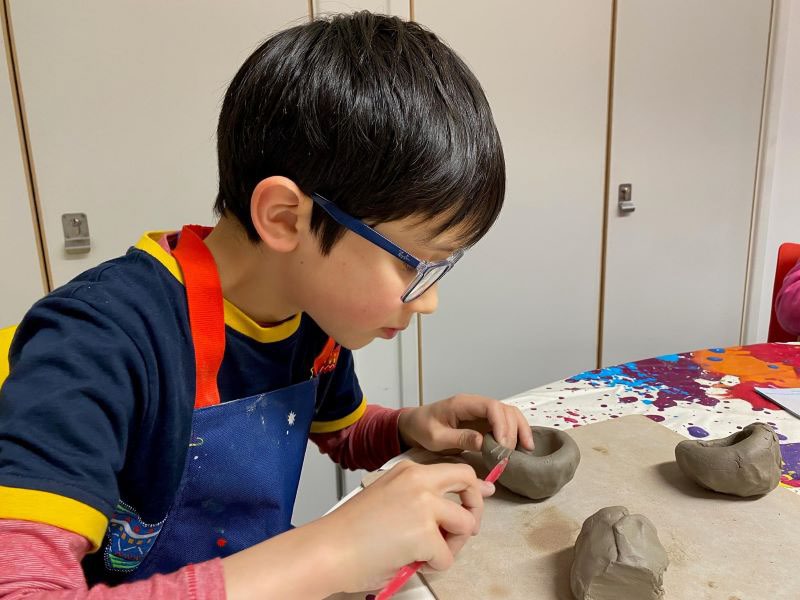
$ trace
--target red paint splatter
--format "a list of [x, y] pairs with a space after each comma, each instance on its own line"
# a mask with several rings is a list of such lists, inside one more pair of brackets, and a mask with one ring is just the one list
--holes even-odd
[[782, 474], [781, 479], [781, 484], [790, 487], [800, 488], [800, 480], [792, 479], [788, 474]]
[[573, 423], [577, 423], [579, 422], [575, 419], [570, 417], [562, 417], [566, 422]]
[[216, 540], [216, 542], [217, 546], [221, 548], [225, 546], [227, 544], [227, 540], [224, 538], [221, 537]]
[[576, 417], [580, 416], [580, 413], [575, 412], [570, 410], [565, 411], [570, 415]]
[[623, 397], [620, 397], [619, 400], [620, 403], [631, 403], [635, 402], [639, 399], [638, 398], [634, 396], [627, 396]]
[[798, 372], [798, 347], [786, 344], [775, 344], [765, 343], [751, 345], [744, 348], [753, 357], [767, 363], [781, 363], [795, 367], [795, 372]]
[[660, 415], [644, 415], [655, 422], [661, 422], [665, 420], [665, 417], [664, 417]]
[[743, 381], [730, 389], [729, 394], [734, 397], [747, 401], [752, 405], [753, 410], [761, 410], [765, 409], [774, 410], [781, 410], [783, 409], [754, 391], [754, 387], [770, 387], [763, 382], [749, 381]]

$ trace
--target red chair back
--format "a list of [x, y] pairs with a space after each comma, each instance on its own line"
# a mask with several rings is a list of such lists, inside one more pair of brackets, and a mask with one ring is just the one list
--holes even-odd
[[768, 334], [768, 342], [782, 342], [797, 341], [798, 338], [782, 329], [777, 319], [775, 307], [777, 296], [782, 286], [783, 281], [788, 272], [795, 266], [800, 259], [800, 244], [787, 242], [779, 246], [772, 298], [770, 323]]

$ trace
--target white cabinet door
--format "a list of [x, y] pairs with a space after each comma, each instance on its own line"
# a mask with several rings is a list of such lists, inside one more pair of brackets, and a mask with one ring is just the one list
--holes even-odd
[[16, 104], [13, 92], [14, 84], [8, 62], [6, 32], [4, 26], [1, 33], [3, 42], [0, 46], [0, 233], [0, 258], [2, 265], [0, 278], [0, 328], [16, 324], [22, 317], [31, 304], [45, 293], [45, 284], [41, 269], [32, 210], [28, 190], [26, 169], [23, 159], [23, 148], [21, 130], [17, 120]]
[[[602, 363], [606, 365], [662, 354], [738, 343], [740, 333], [771, 7], [771, 0], [673, 0], [669, 2], [621, 0], [618, 5], [613, 106]], [[617, 186], [630, 182], [635, 211], [624, 215], [617, 208]]]
[[412, 0], [313, 0], [313, 8], [315, 17], [320, 16], [324, 16], [335, 13], [349, 13], [362, 10], [367, 10], [379, 14], [383, 14], [397, 16], [408, 21], [410, 14], [410, 7]]
[[[222, 98], [228, 83], [246, 56], [270, 33], [307, 20], [306, 0], [216, 2], [212, 0], [188, 2], [162, 2], [158, 0], [88, 0], [79, 3], [42, 0], [9, 0], [9, 6], [19, 61], [19, 67], [51, 269], [55, 285], [60, 285], [87, 268], [125, 252], [144, 230], [174, 228], [186, 222], [210, 223], [217, 186], [215, 130]], [[88, 217], [93, 249], [86, 255], [67, 255], [63, 250], [62, 213], [85, 212]]]
[[484, 240], [468, 253], [440, 284], [440, 308], [435, 315], [423, 319], [423, 378], [426, 403], [462, 391], [504, 397], [595, 366], [597, 341], [611, 12], [611, 0], [589, 0], [510, 2], [416, 0], [415, 18], [448, 41], [472, 68], [486, 91], [503, 143], [508, 169], [507, 200], [497, 223]]
[[[11, 0], [10, 7], [31, 141], [51, 267], [56, 286], [84, 270], [126, 251], [144, 230], [176, 228], [188, 222], [210, 223], [217, 184], [215, 132], [219, 109], [226, 86], [250, 51], [273, 32], [308, 20], [306, 0], [220, 2], [205, 0], [189, 3], [131, 0], [112, 2], [94, 0], [78, 3], [57, 3], [41, 0]], [[338, 500], [336, 468], [313, 447], [308, 450], [293, 520], [298, 525], [319, 516]], [[86, 255], [67, 255], [63, 250], [61, 213], [84, 212], [88, 217], [93, 250]]]

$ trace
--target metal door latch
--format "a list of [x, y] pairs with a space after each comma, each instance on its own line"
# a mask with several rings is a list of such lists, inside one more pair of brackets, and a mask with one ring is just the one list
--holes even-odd
[[64, 246], [67, 253], [73, 254], [88, 253], [91, 248], [91, 243], [89, 234], [88, 221], [85, 213], [66, 213], [61, 216], [64, 238]]
[[621, 212], [625, 213], [635, 211], [635, 206], [632, 200], [632, 184], [622, 184], [619, 186], [618, 199], [618, 207]]

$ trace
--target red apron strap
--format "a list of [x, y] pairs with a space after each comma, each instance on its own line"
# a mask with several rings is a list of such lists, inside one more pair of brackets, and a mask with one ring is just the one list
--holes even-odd
[[217, 375], [223, 358], [225, 346], [225, 328], [222, 290], [216, 265], [213, 256], [198, 233], [204, 228], [188, 225], [183, 227], [177, 246], [172, 253], [178, 262], [182, 271], [186, 290], [191, 333], [195, 356], [196, 380], [195, 409], [220, 404], [220, 399], [217, 384]]

